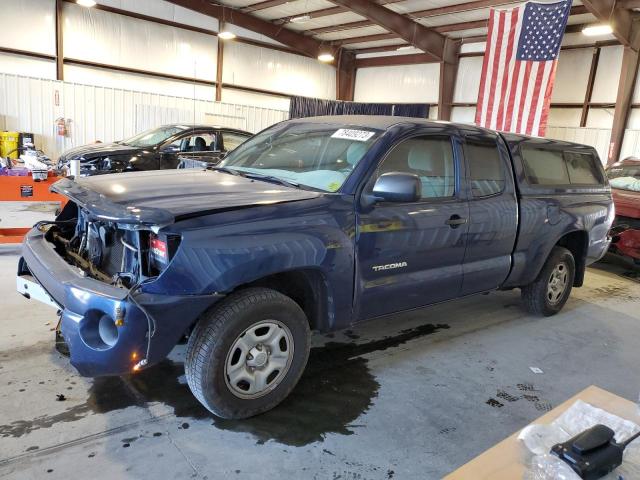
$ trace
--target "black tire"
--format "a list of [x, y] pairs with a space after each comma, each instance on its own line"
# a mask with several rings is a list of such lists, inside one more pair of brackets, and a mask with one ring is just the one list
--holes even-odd
[[[308, 360], [310, 345], [310, 330], [307, 318], [299, 305], [290, 298], [276, 291], [265, 288], [248, 288], [231, 294], [204, 314], [195, 327], [188, 342], [185, 366], [185, 371], [188, 384], [195, 397], [210, 411], [221, 418], [238, 419], [251, 417], [272, 409], [288, 396], [299, 380]], [[293, 340], [293, 354], [286, 373], [275, 387], [258, 398], [247, 399], [238, 397], [228, 384], [225, 372], [225, 364], [230, 350], [239, 336], [254, 324], [267, 319], [279, 322], [288, 328]]]
[[[571, 292], [575, 276], [575, 261], [573, 255], [568, 249], [556, 246], [552, 250], [541, 271], [535, 281], [529, 285], [521, 288], [521, 297], [527, 311], [533, 314], [545, 316], [552, 316], [559, 312], [565, 304]], [[551, 301], [548, 289], [552, 274], [556, 268], [562, 264], [566, 265], [566, 285], [561, 295], [556, 301]]]

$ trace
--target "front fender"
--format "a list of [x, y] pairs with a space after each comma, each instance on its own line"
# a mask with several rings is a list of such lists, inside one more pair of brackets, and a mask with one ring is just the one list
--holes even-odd
[[152, 283], [146, 285], [145, 290], [150, 292], [189, 295], [203, 295], [215, 293], [228, 293], [243, 285], [252, 283], [275, 274], [304, 270], [316, 270], [326, 279], [327, 287], [333, 294], [333, 309], [338, 322], [350, 320], [353, 290], [354, 260], [354, 216], [353, 197], [339, 194], [280, 204], [257, 206], [195, 218], [176, 223], [165, 230], [169, 233], [180, 234], [182, 238], [179, 248], [167, 269]]

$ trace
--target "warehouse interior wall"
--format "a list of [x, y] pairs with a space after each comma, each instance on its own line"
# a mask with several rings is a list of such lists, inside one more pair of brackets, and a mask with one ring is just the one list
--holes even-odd
[[[69, 2], [63, 2], [63, 26], [64, 76], [66, 81], [112, 88], [122, 88], [166, 95], [193, 97], [200, 100], [214, 100], [218, 46], [215, 34], [219, 27], [217, 20], [161, 0], [101, 0], [101, 4], [203, 29], [213, 33], [198, 32], [97, 9], [88, 9]], [[223, 92], [233, 104], [240, 101], [266, 108], [288, 109], [288, 95], [304, 95], [335, 99], [335, 69], [310, 58], [274, 49], [227, 41], [224, 62]], [[0, 47], [55, 57], [55, 0], [3, 0], [3, 27], [0, 31]], [[55, 60], [0, 52], [0, 72], [55, 80]], [[228, 29], [245, 38], [281, 47], [277, 41], [234, 25], [228, 25]], [[109, 66], [151, 72], [146, 74], [119, 71]], [[266, 92], [241, 91], [233, 87], [245, 87]], [[181, 78], [198, 80], [194, 84]], [[86, 63], [105, 65], [100, 68]]]
[[[269, 126], [288, 118], [288, 110], [198, 99], [116, 88], [36, 78], [0, 73], [0, 130], [29, 132], [35, 135], [36, 145], [52, 158], [56, 158], [65, 149], [98, 141], [107, 142], [124, 139], [144, 130], [168, 123], [203, 123], [211, 125], [222, 125], [245, 130], [255, 133]], [[56, 135], [55, 122], [59, 118], [66, 119], [69, 131], [66, 137]]]
[[[207, 32], [198, 32], [96, 9], [88, 9], [69, 2], [63, 4], [64, 75], [67, 84], [79, 84], [77, 91], [85, 91], [87, 85], [108, 91], [128, 91], [160, 97], [190, 99], [196, 102], [211, 102], [215, 97], [215, 88], [218, 40], [215, 34], [219, 27], [217, 20], [162, 0], [101, 0], [101, 4], [199, 28]], [[227, 104], [257, 106], [268, 110], [287, 111], [289, 106], [289, 94], [330, 99], [336, 99], [336, 72], [334, 67], [304, 56], [282, 51], [282, 45], [270, 38], [230, 24], [228, 28], [240, 36], [265, 44], [273, 44], [274, 48], [239, 42], [224, 42], [222, 101]], [[596, 147], [604, 161], [610, 136], [623, 51], [621, 45], [601, 44], [591, 98], [585, 99], [594, 48], [582, 34], [566, 34], [560, 54], [547, 133], [548, 137], [588, 143]], [[0, 47], [39, 54], [42, 58], [0, 52], [0, 72], [35, 78], [52, 80], [56, 77], [55, 54], [55, 0], [3, 0], [3, 27], [0, 31]], [[359, 68], [356, 73], [354, 100], [361, 102], [418, 102], [431, 104], [430, 118], [437, 118], [440, 66], [436, 63]], [[462, 44], [460, 63], [454, 91], [453, 121], [473, 123], [485, 42]], [[640, 144], [640, 100], [640, 82], [636, 83], [628, 127], [622, 147], [623, 156], [633, 153]], [[110, 139], [112, 135], [92, 134], [92, 130], [83, 127], [81, 139]], [[147, 73], [123, 72], [109, 66], [141, 70]], [[418, 52], [385, 52], [384, 56]], [[583, 119], [583, 106], [585, 101], [590, 102]], [[594, 41], [610, 41], [613, 37], [601, 37]], [[0, 123], [11, 124], [12, 120], [0, 119]], [[95, 107], [89, 104], [85, 108], [89, 113]], [[83, 109], [76, 104], [76, 113]]]

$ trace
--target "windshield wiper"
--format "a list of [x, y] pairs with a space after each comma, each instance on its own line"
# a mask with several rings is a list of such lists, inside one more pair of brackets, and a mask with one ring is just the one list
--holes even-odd
[[245, 174], [237, 170], [228, 168], [229, 167], [223, 167], [216, 166], [212, 167], [209, 167], [209, 170], [215, 171], [219, 171], [225, 173], [231, 174], [237, 176], [242, 176], [242, 177], [246, 176]]
[[266, 181], [280, 184], [286, 186], [297, 188], [301, 188], [299, 183], [294, 182], [290, 181], [274, 176], [270, 175], [266, 175], [254, 172], [244, 172], [244, 176], [248, 178], [255, 178]]

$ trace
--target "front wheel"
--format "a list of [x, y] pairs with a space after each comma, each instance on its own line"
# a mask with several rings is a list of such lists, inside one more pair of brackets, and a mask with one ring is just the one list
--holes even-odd
[[308, 321], [300, 306], [290, 298], [274, 290], [263, 288], [250, 288], [232, 294], [206, 313], [196, 326], [189, 339], [185, 367], [188, 384], [196, 398], [211, 412], [223, 418], [235, 419], [251, 417], [269, 410], [285, 399], [297, 383], [307, 363], [310, 345], [310, 331]]
[[575, 275], [575, 261], [573, 255], [568, 249], [556, 246], [552, 251], [535, 281], [521, 289], [521, 296], [527, 311], [534, 314], [546, 316], [551, 316], [559, 312], [564, 306], [571, 292]]

